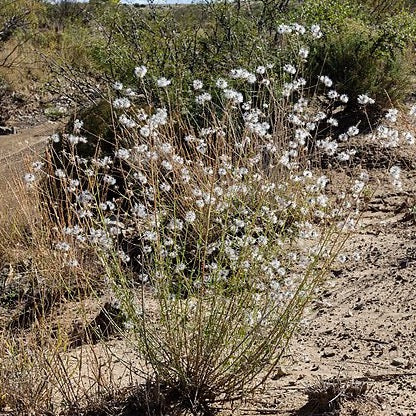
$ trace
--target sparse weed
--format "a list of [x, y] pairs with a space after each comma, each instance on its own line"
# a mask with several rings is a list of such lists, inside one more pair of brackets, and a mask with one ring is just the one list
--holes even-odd
[[342, 403], [347, 400], [352, 400], [366, 395], [370, 389], [367, 383], [363, 382], [359, 382], [352, 380], [344, 380], [340, 378], [333, 378], [326, 380], [320, 379], [317, 383], [307, 389], [306, 393], [308, 397], [308, 403], [304, 407], [310, 409], [313, 413], [320, 414], [324, 414], [327, 412], [333, 412], [341, 409]]

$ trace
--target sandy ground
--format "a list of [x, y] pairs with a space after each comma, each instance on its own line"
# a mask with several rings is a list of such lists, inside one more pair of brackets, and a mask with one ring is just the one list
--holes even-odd
[[17, 134], [11, 135], [0, 136], [0, 194], [1, 198], [0, 205], [0, 217], [12, 209], [16, 202], [16, 188], [26, 172], [28, 164], [36, 158], [47, 141], [49, 136], [56, 130], [59, 124], [55, 122], [45, 122], [44, 124], [19, 130]]
[[[334, 268], [326, 286], [312, 306], [301, 332], [292, 342], [285, 369], [288, 374], [271, 383], [266, 395], [266, 402], [276, 402], [276, 409], [295, 411], [307, 400], [302, 388], [332, 377], [366, 383], [370, 390], [365, 396], [364, 403], [346, 404], [344, 414], [359, 415], [384, 415], [411, 416], [416, 414], [416, 231], [415, 220], [408, 217], [409, 205], [416, 202], [414, 193], [416, 173], [409, 170], [402, 191], [397, 192], [385, 184], [379, 188], [363, 216], [361, 229], [347, 243], [344, 251], [348, 260]], [[360, 260], [353, 260], [354, 253], [360, 253]]]

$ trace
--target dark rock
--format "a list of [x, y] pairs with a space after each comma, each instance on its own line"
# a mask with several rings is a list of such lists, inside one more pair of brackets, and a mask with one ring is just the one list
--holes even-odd
[[407, 363], [408, 362], [404, 359], [399, 357], [395, 357], [391, 362], [391, 365], [397, 367], [405, 367]]

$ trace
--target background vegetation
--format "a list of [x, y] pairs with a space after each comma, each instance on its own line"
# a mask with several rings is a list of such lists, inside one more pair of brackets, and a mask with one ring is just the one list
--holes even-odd
[[[49, 88], [56, 92], [64, 79], [68, 83], [85, 82], [82, 91], [93, 94], [106, 93], [106, 87], [116, 81], [135, 86], [134, 69], [139, 64], [145, 65], [155, 80], [162, 76], [176, 81], [171, 94], [182, 97], [178, 103], [179, 111], [192, 110], [189, 101], [189, 92], [192, 81], [198, 79], [210, 84], [210, 74], [225, 75], [230, 67], [254, 68], [259, 65], [273, 64], [277, 70], [280, 62], [288, 60], [288, 48], [283, 48], [279, 25], [296, 22], [307, 25], [319, 21], [326, 42], [317, 42], [311, 47], [309, 64], [305, 74], [310, 80], [316, 80], [319, 74], [324, 73], [334, 81], [334, 89], [351, 97], [350, 104], [355, 102], [355, 97], [364, 91], [375, 98], [381, 107], [401, 101], [411, 92], [412, 85], [416, 24], [411, 2], [357, 1], [328, 0], [295, 2], [287, 1], [225, 2], [212, 2], [183, 6], [159, 6], [137, 7], [108, 2], [73, 3], [66, 1], [53, 4], [36, 1], [23, 1], [13, 2], [2, 0], [3, 35], [15, 39], [15, 48], [22, 48], [26, 40], [38, 54], [37, 65], [49, 64]], [[160, 101], [155, 88], [149, 85], [147, 91], [155, 102]], [[2, 67], [6, 65], [9, 58], [5, 57]], [[69, 91], [65, 85], [61, 92]], [[281, 72], [273, 75], [281, 78]], [[9, 70], [8, 77], [13, 78]]]

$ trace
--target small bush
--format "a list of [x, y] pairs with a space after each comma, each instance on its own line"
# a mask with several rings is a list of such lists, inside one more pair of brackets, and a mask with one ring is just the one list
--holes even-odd
[[329, 412], [339, 411], [343, 403], [348, 400], [353, 400], [365, 396], [368, 392], [370, 390], [367, 384], [363, 382], [357, 382], [348, 380], [344, 380], [340, 378], [332, 378], [325, 380], [321, 379], [314, 385], [307, 388], [306, 393], [308, 397], [308, 402], [305, 408], [313, 409], [314, 413], [319, 414]]
[[[50, 148], [51, 158], [41, 174], [51, 190], [57, 189], [62, 198], [55, 201], [65, 222], [65, 249], [93, 247], [104, 268], [108, 283], [126, 316], [138, 354], [151, 366], [153, 375], [186, 407], [195, 413], [206, 412], [214, 400], [227, 400], [236, 394], [245, 394], [264, 382], [277, 364], [300, 320], [302, 312], [342, 244], [345, 229], [354, 223], [355, 213], [350, 217], [350, 207], [356, 204], [367, 179], [365, 173], [345, 184], [345, 194], [327, 194], [328, 177], [312, 169], [324, 154], [337, 155], [338, 142], [316, 138], [319, 125], [327, 117], [317, 96], [306, 101], [307, 86], [292, 64], [281, 68], [283, 80], [270, 78], [267, 66], [253, 71], [234, 69], [226, 79], [210, 81], [217, 86], [209, 93], [200, 80], [195, 80], [192, 103], [202, 115], [196, 122], [178, 114], [167, 90], [176, 86], [163, 78], [154, 81], [142, 66], [135, 71], [141, 88], [147, 89], [147, 81], [156, 83], [167, 107], [157, 109], [151, 101], [144, 105], [142, 95], [118, 82], [109, 103], [103, 103], [98, 119], [86, 113], [85, 124], [76, 119], [65, 134], [55, 136]], [[341, 150], [338, 161], [348, 161], [350, 153]], [[104, 120], [104, 130], [95, 124], [97, 120]], [[355, 126], [346, 136], [358, 134]], [[47, 209], [53, 206], [50, 192]], [[325, 124], [330, 132], [332, 120]]]

